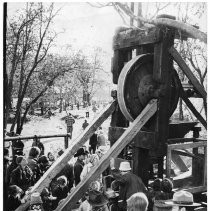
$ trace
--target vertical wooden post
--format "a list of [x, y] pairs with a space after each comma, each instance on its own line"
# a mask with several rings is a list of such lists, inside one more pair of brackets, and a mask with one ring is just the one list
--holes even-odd
[[64, 144], [66, 150], [68, 147], [68, 133], [64, 138]]
[[204, 165], [204, 169], [203, 182], [203, 186], [206, 186], [207, 188], [207, 146], [205, 146], [204, 149], [204, 158], [205, 156]]
[[[161, 42], [155, 44], [154, 51], [153, 78], [159, 85], [161, 95], [159, 96], [158, 101], [158, 108], [156, 122], [156, 128], [157, 135], [156, 144], [156, 151], [160, 161], [163, 157], [166, 152], [166, 147], [165, 143], [166, 143], [168, 137], [169, 125], [170, 112], [171, 86], [171, 80], [172, 82], [171, 75], [172, 77], [171, 71], [173, 67], [173, 60], [167, 49], [174, 45], [174, 31], [171, 29], [165, 28], [160, 29]], [[162, 178], [163, 168], [163, 164], [159, 163], [158, 168], [158, 173]], [[171, 151], [169, 155], [171, 157]]]
[[170, 178], [171, 168], [171, 150], [169, 144], [167, 148], [166, 164], [166, 177], [169, 178]]

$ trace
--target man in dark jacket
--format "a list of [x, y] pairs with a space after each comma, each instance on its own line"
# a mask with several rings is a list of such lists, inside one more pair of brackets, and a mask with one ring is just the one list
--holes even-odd
[[146, 193], [147, 191], [147, 189], [143, 182], [139, 177], [132, 173], [131, 174], [131, 169], [130, 164], [128, 161], [122, 162], [120, 164], [119, 170], [115, 169], [114, 166], [114, 162], [112, 158], [110, 164], [112, 174], [115, 179], [112, 184], [112, 187], [115, 191], [118, 187], [119, 189], [119, 200], [122, 200], [122, 203], [120, 207], [122, 211], [127, 210], [127, 206], [126, 201], [129, 197], [135, 193], [139, 192], [143, 192]]
[[75, 183], [75, 187], [80, 181], [80, 175], [83, 169], [84, 165], [85, 155], [86, 157], [87, 153], [83, 148], [80, 148], [74, 156], [74, 157], [78, 157], [78, 158], [75, 164], [74, 165], [74, 169]]
[[32, 184], [32, 179], [33, 173], [31, 169], [27, 166], [27, 160], [22, 156], [18, 156], [16, 159], [16, 161], [18, 165], [18, 167], [12, 171], [10, 181], [10, 185], [16, 185], [20, 187], [23, 191], [26, 191]]
[[95, 154], [97, 143], [97, 135], [95, 132], [90, 138], [89, 143], [90, 147], [89, 148], [89, 152]]

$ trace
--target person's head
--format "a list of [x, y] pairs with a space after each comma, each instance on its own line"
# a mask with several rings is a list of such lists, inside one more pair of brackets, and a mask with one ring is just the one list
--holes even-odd
[[16, 197], [21, 198], [19, 197], [23, 194], [23, 190], [19, 187], [16, 185], [12, 185], [8, 187], [8, 195], [10, 195], [16, 198]]
[[90, 190], [88, 193], [89, 199], [88, 197], [88, 201], [90, 204], [94, 209], [95, 210], [104, 210], [104, 209], [108, 202], [108, 200], [104, 193], [96, 190]]
[[39, 157], [38, 162], [44, 166], [49, 165], [49, 161], [47, 157], [48, 156], [43, 155]]
[[131, 167], [129, 162], [127, 161], [123, 161], [125, 162], [121, 162], [120, 165], [119, 169], [122, 175], [123, 175], [131, 171]]
[[166, 193], [170, 193], [171, 192], [173, 188], [173, 184], [171, 180], [167, 178], [164, 178], [161, 183], [161, 190]]
[[37, 147], [35, 146], [31, 148], [29, 152], [29, 156], [33, 158], [35, 158], [39, 157], [40, 153], [40, 149]]
[[63, 187], [67, 186], [67, 180], [66, 176], [63, 175], [59, 177], [58, 176], [57, 181], [58, 183], [61, 188], [65, 188]]
[[51, 161], [55, 161], [55, 159], [54, 155], [50, 152], [48, 152], [47, 156], [50, 162]]
[[163, 181], [159, 178], [156, 178], [153, 183], [152, 187], [154, 191], [160, 191], [161, 189], [161, 181]]
[[130, 197], [127, 201], [127, 210], [130, 211], [146, 211], [148, 206], [148, 200], [145, 194], [141, 192], [137, 192], [139, 193], [136, 193], [131, 196]]
[[16, 159], [17, 166], [18, 165], [20, 166], [24, 169], [27, 165], [27, 161], [25, 157], [21, 156], [17, 156]]
[[86, 157], [87, 153], [84, 149], [85, 148], [80, 148], [74, 156], [74, 157], [78, 157], [78, 159], [82, 161], [85, 160], [85, 155]]
[[70, 113], [67, 115], [72, 116], [72, 114]]

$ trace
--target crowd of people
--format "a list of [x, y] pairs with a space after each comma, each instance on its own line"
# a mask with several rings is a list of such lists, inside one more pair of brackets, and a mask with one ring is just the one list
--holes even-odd
[[[14, 158], [10, 159], [8, 148], [4, 148], [4, 207], [6, 211], [13, 211], [23, 203], [29, 199], [30, 203], [28, 210], [50, 211], [55, 210], [58, 206], [71, 192], [79, 183], [85, 179], [92, 169], [106, 153], [109, 147], [101, 126], [97, 131], [91, 136], [88, 143], [89, 147], [84, 146], [78, 150], [74, 156], [74, 163], [67, 163], [59, 173], [52, 180], [49, 187], [43, 189], [41, 193], [36, 192], [29, 195], [31, 189], [35, 184], [39, 180], [55, 161], [59, 157], [65, 152], [61, 150], [55, 155], [51, 152], [46, 153], [44, 146], [38, 138], [34, 140], [27, 156], [24, 153], [24, 144], [20, 139], [12, 143], [13, 157]], [[174, 205], [178, 206], [177, 210], [185, 208], [185, 210], [192, 210], [193, 205], [198, 206], [193, 200], [192, 196], [189, 192], [178, 193], [180, 192], [173, 193], [173, 184], [171, 180], [166, 178], [162, 179], [158, 178], [154, 180], [150, 187], [146, 187], [140, 177], [132, 173], [132, 168], [129, 161], [122, 161], [117, 169], [115, 165], [115, 160], [111, 157], [109, 167], [100, 175], [94, 181], [90, 183], [87, 190], [79, 201], [75, 202], [79, 211], [149, 211], [156, 210], [154, 211], [169, 210], [174, 210]], [[71, 114], [66, 117], [67, 129], [72, 135], [74, 120]], [[81, 127], [85, 130], [88, 126], [87, 119]], [[110, 185], [106, 184], [106, 178], [110, 178]], [[183, 203], [183, 196], [178, 194], [183, 194], [185, 200], [190, 200]], [[168, 204], [164, 202], [173, 202]], [[180, 205], [178, 200], [181, 200]]]

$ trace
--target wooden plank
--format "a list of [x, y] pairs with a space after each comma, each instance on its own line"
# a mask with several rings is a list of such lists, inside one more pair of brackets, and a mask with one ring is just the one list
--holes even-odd
[[207, 94], [205, 90], [198, 80], [194, 75], [188, 66], [182, 58], [178, 52], [174, 47], [171, 47], [169, 50], [170, 53], [173, 57], [176, 62], [188, 78], [190, 80], [192, 84], [201, 95], [205, 100], [207, 98]]
[[[36, 191], [42, 193], [40, 192], [44, 189], [42, 188], [48, 187], [53, 178], [60, 172], [74, 155], [80, 147], [84, 146], [83, 145], [91, 136], [97, 129], [111, 114], [114, 110], [116, 106], [116, 102], [114, 101], [109, 105], [100, 113], [98, 117], [93, 120], [93, 121], [77, 139], [73, 141], [73, 142], [68, 149], [66, 149], [62, 156], [59, 157], [47, 171], [41, 178], [33, 187], [30, 193], [32, 193]], [[26, 210], [29, 205], [29, 201], [16, 209], [16, 211], [21, 211]]]
[[185, 92], [181, 90], [180, 93], [181, 98], [182, 98], [185, 103], [195, 116], [201, 123], [205, 128], [206, 130], [207, 128], [207, 123], [200, 113], [199, 113], [191, 102], [187, 97], [185, 93], [183, 93]]
[[37, 139], [45, 138], [64, 137], [69, 136], [69, 134], [55, 134], [53, 135], [42, 135], [26, 136], [10, 137], [5, 138], [4, 141], [8, 141], [23, 140], [30, 139], [39, 138]]
[[175, 154], [189, 157], [198, 159], [202, 159], [202, 158], [198, 156], [193, 153], [189, 152], [189, 151], [184, 149], [183, 151], [177, 150], [173, 150], [172, 153]]
[[171, 153], [171, 149], [169, 148], [169, 144], [167, 147], [167, 151], [166, 164], [166, 177], [169, 178], [170, 178], [171, 170], [171, 158], [172, 160]]
[[172, 138], [174, 139], [169, 139], [167, 140], [167, 144], [174, 144], [178, 143], [193, 142], [194, 140], [194, 138]]
[[171, 156], [172, 161], [174, 162], [176, 166], [180, 169], [181, 172], [185, 172], [189, 170], [188, 169], [187, 167], [179, 155], [175, 153], [172, 153], [175, 151], [172, 151]]
[[156, 121], [156, 129], [155, 129], [158, 135], [157, 139], [156, 140], [156, 151], [159, 157], [164, 156], [166, 152], [166, 149], [165, 144], [168, 138], [169, 130], [170, 107], [171, 91], [171, 86], [172, 76], [171, 71], [173, 67], [173, 62], [172, 58], [169, 53], [166, 49], [170, 48], [174, 43], [174, 32], [175, 31], [164, 28], [161, 31], [160, 38], [161, 36], [161, 42], [155, 44], [154, 51], [153, 77], [153, 78], [156, 83], [157, 81], [157, 84], [161, 84], [160, 89], [161, 87], [161, 94], [158, 99], [158, 109]]
[[143, 30], [135, 29], [127, 30], [123, 32], [118, 33], [115, 39], [113, 44], [113, 48], [114, 50], [118, 50], [128, 48], [133, 49], [141, 45], [152, 44], [159, 42], [160, 38], [159, 35], [160, 29], [156, 27], [155, 27], [148, 30]]
[[64, 201], [57, 207], [56, 211], [66, 211], [71, 209], [72, 204], [80, 199], [87, 189], [90, 183], [100, 176], [100, 174], [109, 166], [110, 158], [116, 158], [118, 155], [123, 149], [135, 136], [148, 120], [153, 116], [157, 109], [157, 100], [151, 100], [149, 103], [141, 113], [134, 121], [118, 140], [115, 143], [104, 156], [100, 159], [98, 164], [94, 167], [84, 180], [79, 183], [76, 187]]
[[198, 141], [200, 142], [190, 143], [175, 144], [172, 144], [168, 145], [168, 147], [170, 150], [177, 149], [186, 149], [199, 147], [203, 147], [207, 146], [207, 142], [205, 141]]
[[204, 165], [204, 175], [203, 180], [204, 184], [203, 182], [204, 186], [207, 186], [207, 147], [208, 146], [204, 147], [204, 154], [205, 158]]

